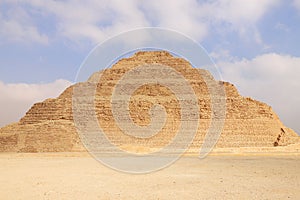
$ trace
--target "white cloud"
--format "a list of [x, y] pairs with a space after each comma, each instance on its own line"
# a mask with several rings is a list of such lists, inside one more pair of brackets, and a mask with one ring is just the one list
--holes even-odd
[[56, 97], [67, 87], [72, 83], [65, 80], [58, 80], [52, 83], [42, 84], [26, 84], [22, 83], [12, 84], [6, 84], [0, 81], [0, 114], [1, 112], [0, 119], [0, 127], [1, 127], [9, 123], [16, 122], [24, 115], [34, 103], [42, 101], [48, 98], [52, 98]]
[[178, 0], [170, 1], [153, 0], [151, 1], [146, 1], [141, 4], [141, 7], [144, 12], [144, 14], [151, 23], [152, 25], [176, 30], [181, 32], [197, 40], [201, 41], [208, 33], [209, 28], [208, 25], [209, 25], [208, 21], [205, 21], [205, 14], [203, 11], [203, 6], [196, 1], [192, 0], [182, 1]]
[[275, 6], [279, 4], [279, 0], [242, 0], [244, 1], [236, 0], [218, 0], [220, 1], [215, 1], [211, 5], [213, 9], [215, 17], [218, 19], [226, 21], [231, 23], [235, 25], [248, 25], [245, 23], [249, 23], [251, 24], [255, 23], [270, 9]]
[[300, 11], [300, 0], [294, 0], [293, 3], [296, 8]]
[[267, 103], [272, 106], [284, 123], [294, 129], [300, 134], [300, 126], [299, 122], [300, 114], [300, 84], [299, 80], [300, 68], [300, 57], [292, 57], [288, 55], [281, 55], [273, 53], [274, 54], [266, 54], [258, 56], [250, 60], [244, 59], [238, 61], [228, 62], [221, 62], [217, 64], [221, 69], [224, 80], [234, 83], [239, 89], [242, 95], [249, 96]]
[[[162, 0], [144, 1], [131, 0], [125, 1], [121, 0], [103, 1], [94, 0], [88, 1], [81, 1], [77, 0], [71, 1], [54, 1], [26, 0], [21, 4], [28, 5], [44, 14], [52, 17], [55, 21], [56, 32], [55, 36], [62, 36], [77, 42], [80, 40], [89, 41], [93, 43], [98, 43], [111, 36], [121, 32], [136, 28], [152, 26], [157, 26], [176, 30], [190, 36], [201, 42], [209, 34], [211, 30], [225, 23], [227, 31], [237, 31], [242, 37], [247, 38], [250, 36], [259, 43], [261, 43], [261, 39], [255, 24], [262, 18], [265, 13], [278, 4], [279, 0], [227, 0], [205, 1], [188, 0], [184, 1], [179, 0], [167, 1]], [[30, 26], [22, 26], [19, 30], [26, 30], [28, 35], [30, 35], [38, 41], [45, 41], [46, 37], [38, 32], [37, 24], [35, 28], [31, 23]], [[15, 23], [22, 25], [17, 19]], [[13, 4], [18, 5], [17, 0]], [[13, 29], [7, 32], [14, 32]]]
[[98, 43], [106, 39], [111, 36], [127, 30], [139, 27], [144, 27], [150, 25], [139, 8], [137, 1], [120, 1], [118, 0], [112, 1], [44, 1], [32, 0], [34, 1], [27, 1], [27, 3], [34, 7], [38, 8], [54, 16], [57, 22], [57, 34], [63, 36], [76, 42], [79, 40], [85, 40], [87, 39], [93, 43]]
[[264, 16], [268, 12], [273, 8], [280, 5], [280, 0], [242, 0], [244, 1], [236, 0], [219, 0], [215, 1], [209, 1], [203, 9], [203, 12], [206, 12], [206, 15], [211, 22], [213, 27], [217, 30], [220, 35], [224, 35], [228, 33], [232, 34], [233, 32], [237, 33], [240, 38], [247, 42], [255, 42], [260, 45], [266, 46], [262, 40], [260, 33], [258, 29], [257, 24]]
[[2, 43], [7, 41], [20, 42], [35, 42], [43, 44], [47, 44], [48, 42], [48, 38], [46, 35], [39, 32], [37, 27], [36, 26], [32, 21], [31, 17], [28, 14], [22, 7], [17, 6], [6, 10], [6, 16], [3, 15], [5, 14], [0, 13], [0, 27], [1, 25], [0, 32], [0, 43], [2, 39]]

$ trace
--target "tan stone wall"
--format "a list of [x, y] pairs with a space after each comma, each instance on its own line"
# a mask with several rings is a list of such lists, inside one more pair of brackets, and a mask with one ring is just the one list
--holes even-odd
[[[204, 137], [209, 127], [211, 120], [211, 101], [208, 89], [202, 76], [198, 73], [198, 69], [192, 68], [188, 62], [180, 58], [175, 58], [166, 52], [138, 52], [133, 57], [122, 59], [111, 68], [94, 74], [90, 78], [87, 82], [78, 84], [87, 84], [100, 81], [97, 87], [95, 102], [98, 119], [107, 136], [113, 143], [121, 148], [138, 147], [142, 147], [148, 149], [162, 147], [169, 143], [176, 133], [180, 124], [180, 107], [175, 95], [167, 88], [163, 86], [153, 84], [143, 86], [138, 89], [131, 98], [130, 107], [130, 113], [133, 121], [139, 125], [147, 125], [150, 121], [150, 117], [148, 111], [153, 104], [157, 103], [165, 107], [168, 115], [165, 127], [156, 135], [148, 139], [139, 139], [122, 133], [116, 124], [113, 118], [111, 108], [111, 94], [118, 80], [129, 70], [142, 64], [147, 64], [158, 63], [172, 67], [185, 77], [197, 95], [200, 114], [199, 128], [196, 136], [191, 146], [192, 149], [199, 149], [203, 142]], [[80, 151], [84, 150], [73, 122], [72, 111], [72, 90], [74, 86], [70, 86], [57, 99], [48, 99], [43, 102], [34, 104], [22, 119], [17, 123], [9, 125], [0, 129], [0, 151], [25, 152], [43, 152]], [[277, 116], [273, 111], [271, 107], [258, 101], [240, 96], [234, 85], [226, 82], [218, 82], [226, 88], [226, 119], [222, 134], [216, 146], [219, 147], [272, 147], [274, 144], [283, 146], [299, 142], [299, 138], [296, 133], [282, 124]], [[201, 70], [199, 72], [207, 78], [212, 79], [211, 75], [205, 71]]]

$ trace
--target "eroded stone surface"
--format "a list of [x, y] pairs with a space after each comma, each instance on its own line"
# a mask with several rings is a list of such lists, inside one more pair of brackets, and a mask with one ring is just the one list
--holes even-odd
[[[99, 123], [113, 144], [128, 150], [145, 149], [145, 150], [161, 148], [170, 142], [175, 135], [180, 125], [180, 106], [176, 97], [168, 88], [157, 84], [146, 84], [134, 92], [129, 105], [130, 114], [134, 122], [139, 125], [144, 126], [150, 123], [149, 109], [155, 104], [159, 104], [165, 107], [167, 114], [166, 124], [160, 132], [151, 138], [136, 138], [123, 133], [114, 121], [111, 109], [111, 96], [115, 86], [125, 73], [134, 68], [143, 64], [162, 64], [173, 68], [186, 78], [197, 95], [200, 115], [199, 127], [190, 148], [191, 151], [200, 148], [211, 122], [212, 115], [211, 106], [211, 98], [204, 78], [214, 81], [210, 73], [204, 70], [192, 68], [190, 64], [183, 59], [174, 57], [167, 52], [138, 52], [133, 57], [122, 59], [111, 68], [103, 71], [94, 73], [87, 82], [79, 83], [83, 86], [91, 84], [97, 84], [95, 102], [96, 112]], [[72, 93], [74, 86], [70, 86], [57, 99], [48, 99], [42, 102], [34, 104], [22, 119], [17, 123], [11, 124], [0, 129], [0, 151], [5, 152], [50, 152], [81, 151], [85, 150], [76, 131], [72, 113]], [[226, 88], [226, 118], [222, 133], [216, 147], [226, 148], [241, 147], [265, 147], [284, 146], [300, 142], [299, 136], [292, 130], [284, 126], [270, 106], [258, 101], [240, 96], [236, 88], [230, 83], [217, 81]], [[83, 106], [92, 106], [85, 104], [83, 99]]]

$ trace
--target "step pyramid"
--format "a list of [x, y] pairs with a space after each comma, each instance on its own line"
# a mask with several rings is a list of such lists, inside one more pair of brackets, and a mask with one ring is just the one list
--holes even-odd
[[[128, 111], [133, 122], [138, 126], [145, 127], [151, 123], [150, 108], [157, 103], [166, 110], [166, 118], [163, 128], [153, 136], [146, 138], [141, 138], [126, 134], [118, 125], [112, 111], [112, 95], [119, 81], [130, 71], [141, 65], [161, 65], [170, 67], [175, 70], [185, 78], [196, 95], [196, 103], [199, 109], [196, 134], [189, 147], [190, 151], [200, 149], [203, 144], [214, 117], [219, 118], [214, 111], [222, 110], [225, 105], [226, 111], [224, 115], [224, 125], [221, 129], [221, 134], [215, 146], [217, 148], [258, 147], [267, 147], [274, 148], [300, 143], [299, 136], [291, 129], [285, 126], [269, 105], [250, 98], [241, 96], [233, 84], [215, 80], [207, 70], [193, 68], [189, 62], [181, 58], [177, 58], [165, 51], [142, 51], [135, 53], [131, 58], [124, 58], [120, 60], [110, 68], [95, 73], [85, 82], [75, 84], [66, 89], [59, 97], [34, 104], [20, 121], [6, 126], [0, 129], [0, 152], [70, 152], [85, 151], [74, 122], [72, 99], [74, 87], [80, 88], [86, 92], [91, 86], [95, 86], [94, 101], [92, 105], [90, 101], [85, 101], [83, 96], [80, 106], [83, 111], [86, 107], [94, 106], [98, 124], [102, 129], [111, 143], [121, 149], [132, 151], [154, 151], [168, 145], [176, 135], [181, 125], [182, 115], [181, 105], [176, 95], [168, 87], [158, 84], [146, 84], [136, 89], [130, 98]], [[217, 88], [221, 86], [225, 89], [226, 100], [213, 102], [209, 84]], [[179, 149], [185, 141], [184, 135], [177, 143]], [[101, 149], [101, 140], [99, 144]], [[105, 150], [109, 152], [110, 148]]]

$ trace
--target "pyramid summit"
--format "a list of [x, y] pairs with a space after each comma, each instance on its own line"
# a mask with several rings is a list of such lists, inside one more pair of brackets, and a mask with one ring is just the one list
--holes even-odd
[[[146, 84], [136, 89], [131, 96], [129, 106], [129, 112], [133, 122], [140, 126], [146, 126], [151, 122], [150, 109], [155, 103], [164, 107], [167, 115], [164, 127], [154, 136], [147, 138], [137, 138], [122, 132], [115, 120], [112, 111], [111, 99], [115, 87], [120, 79], [131, 70], [141, 65], [156, 64], [167, 66], [175, 70], [185, 78], [192, 88], [196, 95], [199, 109], [199, 120], [195, 136], [189, 148], [191, 152], [198, 151], [201, 147], [212, 120], [212, 110], [210, 92], [205, 80], [210, 80], [225, 87], [226, 99], [225, 103], [226, 111], [224, 125], [219, 139], [215, 147], [220, 149], [229, 148], [268, 148], [269, 150], [296, 145], [300, 143], [299, 136], [291, 129], [285, 126], [269, 105], [240, 95], [233, 84], [215, 80], [207, 70], [193, 68], [189, 62], [181, 58], [177, 58], [165, 51], [142, 51], [136, 53], [131, 57], [121, 59], [110, 68], [92, 74], [86, 82], [78, 83], [67, 88], [59, 97], [34, 104], [20, 121], [6, 126], [0, 129], [0, 152], [69, 152], [86, 151], [77, 132], [74, 121], [72, 104], [73, 88], [79, 85], [84, 87], [96, 83], [95, 102], [96, 114], [99, 124], [112, 144], [131, 151], [156, 149], [161, 148], [169, 143], [175, 135], [180, 126], [181, 115], [180, 104], [175, 94], [166, 87], [158, 84]], [[88, 106], [84, 100], [82, 106]]]

